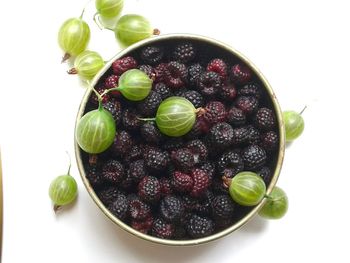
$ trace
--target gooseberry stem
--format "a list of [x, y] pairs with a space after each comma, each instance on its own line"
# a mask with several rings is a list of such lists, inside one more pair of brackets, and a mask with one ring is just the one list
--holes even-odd
[[62, 207], [59, 205], [54, 204], [53, 209], [56, 214], [60, 209]]
[[142, 121], [154, 121], [157, 119], [155, 118], [140, 118], [138, 117], [136, 118]]
[[93, 20], [97, 26], [98, 26], [100, 30], [103, 30], [104, 27], [101, 22], [100, 18], [99, 13], [96, 12], [93, 17]]
[[68, 152], [67, 150], [66, 153], [68, 155], [69, 161], [69, 165], [67, 175], [70, 175], [71, 165], [71, 158], [69, 153]]
[[307, 107], [307, 105], [305, 105], [301, 112], [299, 113], [301, 116], [306, 109]]
[[85, 10], [87, 6], [92, 0], [89, 0], [85, 5], [83, 9], [79, 18], [82, 19], [85, 12]]

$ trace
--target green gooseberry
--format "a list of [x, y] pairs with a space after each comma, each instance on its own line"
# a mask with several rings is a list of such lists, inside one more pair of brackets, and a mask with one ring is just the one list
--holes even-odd
[[105, 63], [103, 59], [97, 52], [86, 50], [79, 54], [76, 58], [74, 62], [74, 68], [71, 69], [67, 72], [70, 74], [77, 74], [84, 79], [89, 80], [91, 80], [99, 71], [104, 65]]
[[304, 129], [304, 122], [303, 118], [300, 113], [298, 113], [294, 111], [284, 111], [283, 114], [283, 119], [285, 127], [285, 129], [286, 141], [289, 142], [294, 140], [299, 137], [302, 133]]
[[288, 209], [288, 199], [286, 193], [280, 188], [276, 186], [272, 191], [270, 195], [265, 198], [267, 198], [266, 202], [259, 212], [259, 216], [269, 219], [279, 219], [283, 217], [286, 213]]

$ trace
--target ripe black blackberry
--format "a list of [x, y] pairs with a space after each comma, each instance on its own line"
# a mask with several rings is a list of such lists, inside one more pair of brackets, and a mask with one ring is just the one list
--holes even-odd
[[214, 150], [222, 150], [227, 148], [232, 144], [234, 136], [233, 129], [228, 123], [223, 122], [215, 124], [210, 130], [207, 136], [207, 140], [209, 144], [209, 147], [213, 149]]
[[99, 165], [90, 165], [87, 170], [86, 173], [86, 177], [91, 185], [96, 188], [100, 187], [103, 183], [103, 180], [101, 176], [101, 173]]
[[164, 100], [169, 97], [173, 95], [172, 92], [169, 87], [167, 87], [164, 83], [160, 82], [158, 83], [156, 83], [153, 87], [153, 91], [157, 92], [161, 96], [162, 100]]
[[125, 220], [128, 214], [128, 206], [129, 206], [127, 197], [125, 195], [121, 194], [119, 194], [116, 199], [116, 200], [111, 203], [108, 207], [108, 210], [113, 214], [119, 219], [121, 220]]
[[235, 206], [233, 202], [231, 197], [228, 195], [219, 195], [215, 197], [212, 203], [212, 208], [213, 216], [216, 218], [220, 218], [224, 219], [231, 218], [233, 215], [235, 208]]
[[267, 186], [270, 181], [272, 177], [272, 173], [270, 168], [266, 166], [264, 166], [259, 170], [258, 169], [257, 174], [261, 176], [264, 181]]
[[269, 131], [269, 132], [264, 133], [261, 135], [260, 146], [262, 146], [267, 152], [271, 152], [277, 149], [278, 145], [279, 138], [278, 137], [277, 133], [273, 131]]
[[138, 129], [141, 125], [142, 121], [139, 118], [139, 117], [135, 111], [130, 109], [127, 109], [123, 112], [122, 117], [122, 123], [125, 129], [129, 130], [130, 131], [134, 131]]
[[235, 85], [231, 83], [225, 83], [219, 90], [218, 94], [220, 98], [229, 102], [236, 98], [237, 94], [237, 91]]
[[165, 137], [164, 142], [162, 146], [163, 149], [168, 151], [170, 152], [174, 150], [176, 150], [183, 147], [184, 143], [183, 139], [180, 137]]
[[164, 51], [163, 48], [155, 46], [149, 46], [142, 49], [141, 54], [141, 59], [146, 63], [152, 65], [158, 64], [162, 59], [164, 55]]
[[207, 161], [203, 163], [199, 166], [200, 169], [205, 171], [206, 172], [208, 176], [210, 181], [212, 181], [214, 177], [215, 173], [215, 167], [214, 163], [210, 162], [211, 161]]
[[254, 113], [258, 110], [259, 102], [257, 98], [252, 96], [238, 96], [236, 100], [236, 107], [242, 110], [244, 114], [249, 115], [253, 114]]
[[207, 147], [204, 143], [204, 142], [198, 139], [196, 140], [189, 141], [186, 145], [186, 148], [190, 150], [192, 153], [194, 157], [194, 161], [195, 163], [199, 163], [203, 162], [207, 159], [208, 155], [208, 151]]
[[129, 166], [129, 174], [131, 178], [133, 181], [138, 183], [143, 177], [147, 176], [147, 173], [145, 165], [144, 160], [136, 160], [138, 161], [131, 162]]
[[169, 163], [169, 156], [167, 152], [163, 151], [158, 148], [152, 148], [146, 151], [145, 150], [144, 156], [145, 164], [147, 168], [150, 172], [157, 172], [162, 171], [166, 169]]
[[133, 179], [130, 174], [129, 170], [127, 170], [126, 175], [122, 181], [121, 181], [119, 185], [121, 189], [122, 189], [127, 192], [129, 192], [133, 189], [135, 188], [135, 184]]
[[221, 59], [217, 58], [210, 61], [207, 66], [207, 71], [210, 71], [215, 72], [220, 75], [220, 77], [224, 80], [226, 80], [228, 74], [227, 71], [227, 66], [225, 62]]
[[192, 191], [193, 187], [193, 180], [191, 176], [185, 173], [179, 171], [175, 171], [172, 176], [171, 184], [173, 189], [178, 192], [188, 192]]
[[156, 75], [156, 73], [153, 67], [149, 65], [140, 65], [139, 68], [139, 70], [143, 71], [150, 79], [154, 79]]
[[123, 131], [123, 130], [119, 132], [118, 132], [111, 147], [111, 150], [115, 155], [120, 156], [124, 156], [129, 152], [133, 145], [133, 141], [131, 136], [127, 131]]
[[192, 90], [185, 92], [183, 96], [184, 97], [188, 100], [193, 104], [195, 108], [199, 108], [204, 106], [204, 99], [202, 95], [199, 92]]
[[186, 226], [186, 230], [189, 235], [193, 238], [199, 238], [211, 235], [214, 231], [214, 223], [210, 218], [193, 214], [190, 218], [187, 225]]
[[248, 135], [247, 140], [248, 144], [258, 144], [260, 140], [260, 133], [258, 129], [252, 125], [248, 125], [247, 127], [246, 125], [247, 132], [248, 130]]
[[241, 145], [245, 145], [243, 144], [247, 143], [249, 134], [248, 131], [247, 127], [243, 127], [245, 126], [241, 127], [235, 128], [233, 130], [234, 135], [233, 140], [233, 144], [237, 146]]
[[159, 106], [162, 101], [162, 99], [161, 95], [154, 91], [151, 91], [147, 97], [145, 99], [138, 103], [137, 108], [138, 112], [142, 114], [145, 117], [151, 117], [155, 116], [157, 110]]
[[157, 202], [160, 198], [161, 197], [160, 186], [159, 180], [156, 177], [152, 176], [146, 176], [139, 182], [138, 187], [138, 195], [141, 199], [142, 200], [146, 202], [153, 203]]
[[178, 168], [183, 171], [188, 171], [192, 168], [193, 168], [195, 164], [195, 160], [194, 155], [190, 150], [186, 148], [182, 148], [172, 152], [171, 155], [171, 159], [173, 164]]
[[184, 97], [185, 93], [189, 91], [187, 88], [182, 88], [174, 90], [173, 95], [175, 96]]
[[121, 182], [124, 179], [125, 175], [124, 166], [118, 161], [113, 159], [108, 161], [102, 166], [102, 173], [101, 175], [104, 180], [108, 182], [113, 184], [117, 184]]
[[176, 46], [173, 53], [173, 57], [174, 59], [183, 63], [187, 63], [191, 61], [195, 58], [196, 54], [196, 51], [192, 43], [183, 43]]
[[165, 79], [165, 84], [171, 88], [179, 88], [184, 87], [187, 81], [187, 69], [185, 65], [176, 61], [172, 61], [167, 64], [167, 66], [165, 72], [164, 81]]
[[253, 96], [257, 98], [259, 100], [261, 96], [261, 89], [259, 85], [255, 83], [252, 82], [247, 84], [240, 89], [239, 88], [238, 94], [244, 96]]
[[133, 145], [129, 151], [125, 155], [124, 159], [125, 163], [129, 163], [143, 158], [143, 150], [141, 146], [139, 145]]
[[268, 131], [272, 129], [276, 126], [276, 119], [274, 114], [272, 110], [267, 108], [260, 108], [257, 112], [254, 119], [255, 123], [256, 126], [260, 129], [266, 131]]
[[185, 211], [185, 209], [181, 199], [175, 196], [171, 195], [164, 197], [160, 202], [160, 214], [162, 218], [171, 223], [175, 223], [179, 221], [183, 215]]
[[115, 201], [120, 194], [122, 194], [122, 193], [117, 187], [113, 186], [108, 186], [110, 187], [105, 188], [97, 193], [98, 196], [102, 203], [106, 206], [108, 206]]
[[211, 124], [215, 124], [220, 122], [224, 122], [226, 120], [227, 114], [225, 106], [222, 102], [218, 101], [210, 101], [205, 105], [203, 116], [206, 121]]
[[166, 73], [167, 67], [167, 63], [161, 63], [153, 69], [155, 69], [155, 71], [156, 75], [155, 80], [156, 83], [160, 82], [164, 82], [165, 80]]
[[236, 174], [244, 170], [244, 163], [239, 151], [235, 150], [231, 150], [222, 154], [218, 160], [217, 164], [218, 172], [219, 172], [221, 176], [225, 176], [229, 178], [233, 178]]
[[158, 145], [164, 140], [164, 136], [159, 130], [153, 122], [146, 122], [141, 126], [140, 131], [142, 138], [147, 142], [153, 144]]
[[266, 161], [267, 157], [266, 152], [263, 148], [257, 145], [250, 145], [242, 150], [242, 156], [244, 163], [245, 169], [256, 169], [264, 165]]
[[232, 106], [227, 113], [227, 122], [231, 124], [232, 126], [237, 127], [245, 124], [246, 120], [246, 116], [242, 110], [234, 106]]
[[221, 76], [214, 72], [204, 72], [199, 76], [198, 80], [197, 87], [201, 94], [208, 97], [212, 97], [216, 95], [221, 87], [222, 85], [222, 81]]
[[112, 114], [113, 118], [115, 121], [116, 125], [120, 125], [119, 124], [121, 120], [122, 114], [122, 107], [120, 102], [116, 100], [108, 100], [107, 102], [103, 103], [103, 108], [110, 112]]
[[158, 218], [154, 220], [151, 231], [152, 235], [157, 237], [160, 238], [166, 239], [170, 239], [174, 236], [175, 230], [175, 228], [173, 224], [167, 222], [163, 219], [162, 218]]
[[151, 207], [147, 204], [141, 200], [136, 196], [135, 198], [129, 199], [129, 207], [128, 212], [130, 216], [131, 219], [138, 220], [143, 220], [147, 218], [151, 215]]
[[198, 80], [200, 76], [204, 71], [204, 68], [198, 63], [197, 63], [188, 67], [188, 75], [189, 83], [192, 87], [196, 87], [198, 83]]

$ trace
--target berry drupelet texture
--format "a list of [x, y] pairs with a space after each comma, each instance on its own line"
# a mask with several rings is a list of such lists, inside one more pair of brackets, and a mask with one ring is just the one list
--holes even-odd
[[164, 78], [165, 80], [165, 84], [171, 88], [180, 88], [184, 86], [186, 84], [187, 80], [187, 69], [185, 65], [176, 61], [172, 61], [167, 64], [167, 65]]
[[139, 116], [134, 109], [126, 109], [122, 114], [122, 123], [125, 129], [132, 131], [138, 130], [141, 125], [142, 121], [138, 118], [140, 118]]
[[157, 148], [152, 148], [150, 149], [144, 153], [144, 158], [147, 169], [151, 172], [158, 172], [166, 169], [169, 163], [169, 154], [165, 151], [163, 151]]
[[180, 44], [175, 47], [173, 54], [174, 59], [183, 63], [187, 63], [191, 61], [195, 58], [196, 54], [196, 51], [193, 45], [194, 44], [188, 43], [182, 43], [184, 44]]
[[104, 189], [98, 192], [97, 194], [102, 203], [106, 206], [108, 206], [115, 201], [120, 194], [122, 194], [122, 192], [115, 186], [111, 186], [109, 187]]
[[175, 223], [179, 221], [183, 215], [185, 211], [185, 209], [183, 203], [181, 199], [175, 196], [170, 195], [165, 197], [160, 201], [160, 214], [162, 218], [171, 223]]
[[128, 56], [117, 60], [112, 63], [112, 67], [114, 74], [118, 75], [119, 76], [128, 70], [137, 68], [138, 64], [136, 60], [132, 57], [130, 56]]
[[165, 99], [172, 96], [173, 95], [171, 89], [164, 84], [165, 83], [159, 82], [161, 83], [156, 83], [153, 87], [153, 91], [157, 92], [161, 96], [162, 100], [166, 100]]
[[158, 145], [163, 141], [165, 137], [164, 136], [159, 130], [153, 122], [146, 122], [141, 126], [140, 131], [142, 138], [148, 143]]
[[219, 172], [221, 176], [225, 176], [229, 178], [233, 178], [236, 174], [244, 170], [244, 162], [238, 150], [231, 150], [222, 154], [218, 160], [217, 164], [218, 172]]
[[111, 212], [113, 214], [118, 218], [121, 220], [127, 219], [126, 218], [128, 214], [128, 209], [129, 205], [128, 200], [126, 196], [122, 194], [119, 194], [116, 199], [116, 200], [111, 203], [108, 207], [108, 208]]
[[160, 218], [158, 218], [154, 220], [152, 228], [152, 235], [153, 235], [159, 238], [165, 239], [169, 239], [173, 238], [175, 232], [175, 228], [173, 224], [169, 223], [167, 223], [164, 219]]
[[272, 129], [276, 126], [276, 119], [274, 114], [272, 110], [267, 108], [260, 108], [257, 112], [255, 116], [255, 125], [260, 129], [266, 131], [268, 131]]
[[149, 47], [145, 47], [141, 52], [141, 59], [146, 63], [152, 65], [154, 65], [158, 63], [162, 60], [164, 55], [164, 51], [163, 48], [156, 46], [147, 46]]
[[124, 178], [125, 177], [125, 173], [124, 166], [118, 161], [113, 159], [108, 161], [102, 166], [102, 177], [104, 180], [113, 184], [117, 184], [121, 182]]
[[193, 187], [191, 192], [190, 193], [191, 196], [195, 197], [199, 197], [203, 195], [206, 191], [208, 188], [210, 184], [210, 180], [208, 174], [203, 170], [196, 168], [192, 170], [191, 174], [193, 181]]
[[188, 67], [188, 76], [189, 84], [194, 87], [196, 87], [197, 86], [200, 75], [204, 72], [204, 68], [198, 63], [197, 63]]
[[227, 148], [233, 143], [234, 135], [233, 128], [227, 123], [223, 122], [215, 124], [210, 130], [207, 136], [207, 140], [210, 148], [214, 150], [222, 150]]
[[208, 97], [212, 97], [216, 95], [221, 87], [222, 85], [222, 81], [221, 76], [214, 72], [206, 71], [208, 72], [204, 72], [199, 76], [197, 86], [198, 89], [201, 94]]
[[279, 138], [276, 132], [272, 131], [268, 131], [270, 132], [263, 133], [260, 138], [260, 146], [262, 146], [267, 152], [271, 152], [277, 149], [278, 147]]
[[206, 121], [211, 124], [215, 124], [218, 123], [223, 122], [226, 120], [227, 114], [225, 106], [222, 102], [218, 101], [210, 101], [205, 107], [203, 116]]
[[115, 155], [120, 156], [124, 156], [129, 152], [133, 145], [133, 141], [132, 137], [129, 132], [125, 131], [121, 130], [123, 131], [118, 132], [111, 147], [111, 150]]
[[181, 149], [179, 149], [175, 151], [172, 152], [171, 157], [172, 163], [178, 168], [183, 171], [189, 171], [195, 164], [195, 160], [194, 155], [189, 149], [185, 148]]
[[156, 177], [152, 176], [147, 176], [142, 179], [138, 185], [138, 194], [141, 199], [146, 202], [153, 203], [157, 202], [160, 198], [161, 197], [160, 186], [159, 180]]
[[184, 97], [192, 103], [195, 108], [199, 108], [204, 106], [204, 99], [202, 95], [198, 92], [194, 90], [190, 90], [190, 91], [185, 92], [183, 96]]
[[260, 167], [264, 165], [266, 161], [267, 157], [266, 152], [263, 148], [257, 145], [250, 145], [242, 150], [242, 156], [244, 163], [246, 169], [255, 169]]
[[185, 173], [179, 171], [175, 171], [173, 174], [172, 181], [171, 181], [173, 189], [178, 192], [190, 192], [193, 188], [193, 180], [191, 176]]
[[252, 114], [257, 111], [259, 104], [259, 102], [257, 98], [252, 96], [239, 96], [236, 101], [236, 107], [242, 110], [244, 114], [248, 115]]
[[136, 160], [138, 161], [131, 162], [129, 166], [129, 174], [131, 178], [133, 181], [138, 183], [141, 179], [148, 175], [146, 170], [146, 166], [145, 165], [144, 160]]
[[188, 223], [186, 226], [187, 233], [193, 238], [199, 238], [211, 235], [213, 233], [214, 229], [214, 223], [210, 218], [206, 217], [199, 216], [195, 214], [193, 214], [190, 218]]
[[217, 73], [222, 79], [222, 80], [226, 80], [228, 75], [227, 64], [221, 59], [218, 58], [211, 60], [207, 66], [207, 71], [209, 71]]
[[220, 195], [215, 197], [212, 203], [212, 208], [213, 214], [215, 218], [219, 218], [226, 219], [232, 217], [235, 209], [234, 210], [235, 206], [234, 203], [232, 200], [229, 195]]
[[231, 78], [234, 83], [239, 84], [245, 84], [251, 80], [252, 76], [252, 72], [247, 66], [240, 64], [235, 64], [231, 69]]
[[140, 113], [145, 117], [151, 117], [155, 115], [157, 110], [159, 106], [162, 101], [162, 99], [161, 95], [154, 91], [151, 91], [150, 93], [145, 99], [138, 103], [137, 108], [139, 113]]

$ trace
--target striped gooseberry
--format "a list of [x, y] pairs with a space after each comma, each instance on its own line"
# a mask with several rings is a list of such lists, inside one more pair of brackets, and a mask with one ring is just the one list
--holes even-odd
[[283, 217], [286, 213], [288, 209], [288, 199], [286, 193], [280, 188], [276, 186], [272, 191], [270, 195], [266, 197], [266, 202], [262, 208], [259, 212], [259, 216], [269, 219], [279, 219]]
[[113, 18], [119, 15], [121, 12], [123, 8], [124, 2], [124, 0], [96, 0], [95, 2], [95, 6], [99, 15], [105, 18]]
[[97, 52], [86, 50], [79, 54], [76, 58], [74, 62], [74, 67], [67, 72], [70, 74], [77, 74], [84, 79], [90, 80], [91, 79], [96, 75], [99, 70], [103, 67], [105, 63], [103, 59]]
[[304, 129], [304, 121], [302, 115], [302, 114], [306, 107], [299, 113], [294, 111], [284, 111], [283, 114], [283, 119], [285, 127], [285, 131], [286, 141], [289, 142], [293, 141], [301, 135]]

